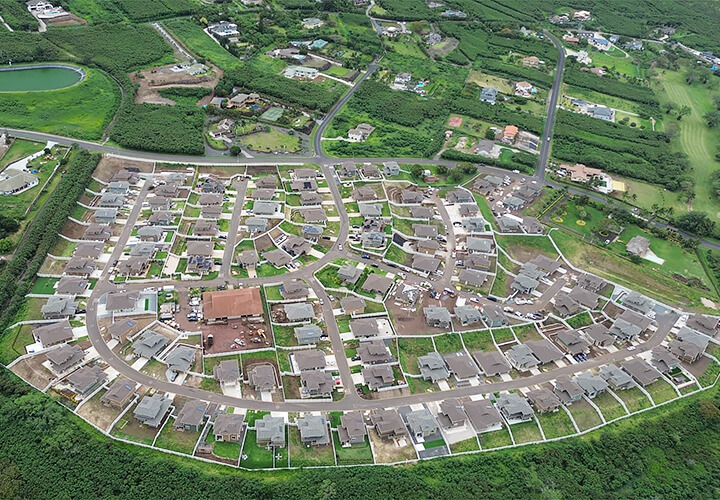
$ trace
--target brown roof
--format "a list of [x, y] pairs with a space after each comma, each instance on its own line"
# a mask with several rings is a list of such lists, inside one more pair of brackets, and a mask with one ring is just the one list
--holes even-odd
[[216, 318], [263, 315], [263, 308], [259, 288], [247, 288], [203, 293], [204, 316], [209, 319]]

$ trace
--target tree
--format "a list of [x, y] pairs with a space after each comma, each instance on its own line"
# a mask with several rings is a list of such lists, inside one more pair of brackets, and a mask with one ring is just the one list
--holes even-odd
[[704, 118], [709, 128], [717, 128], [720, 124], [720, 111], [715, 110], [705, 113]]
[[708, 400], [701, 400], [698, 405], [699, 412], [704, 419], [709, 420], [716, 421], [720, 419], [720, 410], [712, 401]]
[[679, 122], [682, 118], [682, 117], [690, 113], [691, 112], [691, 108], [689, 106], [685, 105], [678, 109], [677, 115], [677, 119]]
[[484, 138], [490, 140], [494, 140], [495, 138], [495, 132], [492, 128], [488, 128], [485, 133]]
[[5, 238], [1, 240], [0, 241], [0, 254], [6, 254], [13, 250], [13, 241], [9, 238]]
[[439, 165], [436, 170], [439, 175], [446, 175], [448, 172], [448, 170], [447, 166], [443, 165]]
[[418, 164], [413, 164], [410, 170], [411, 176], [417, 179], [418, 179], [422, 178], [424, 170], [422, 166]]
[[693, 211], [679, 216], [674, 219], [674, 223], [678, 228], [700, 236], [709, 236], [714, 233], [716, 225], [714, 221], [704, 212]]
[[665, 113], [668, 114], [677, 107], [675, 103], [673, 102], [667, 102], [662, 105], [662, 109], [665, 110]]
[[229, 151], [230, 155], [234, 156], [238, 156], [240, 154], [241, 150], [240, 146], [234, 145], [230, 147]]

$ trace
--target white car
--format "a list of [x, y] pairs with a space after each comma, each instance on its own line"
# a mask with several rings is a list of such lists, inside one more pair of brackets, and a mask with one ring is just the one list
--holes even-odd
[[338, 246], [338, 250], [341, 251], [343, 250], [343, 245], [341, 244], [339, 245]]
[[636, 350], [636, 346], [635, 346], [632, 345], [627, 348], [628, 351], [632, 351]]

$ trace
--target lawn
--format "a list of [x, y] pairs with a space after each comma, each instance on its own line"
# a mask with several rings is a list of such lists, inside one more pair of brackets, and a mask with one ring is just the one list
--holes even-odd
[[459, 352], [463, 351], [463, 347], [462, 340], [459, 334], [445, 334], [434, 337], [434, 339], [437, 351], [442, 354]]
[[572, 328], [576, 329], [584, 327], [589, 325], [593, 323], [592, 318], [589, 312], [585, 311], [572, 317], [567, 318], [566, 321]]
[[501, 269], [498, 268], [492, 285], [491, 291], [491, 295], [498, 297], [505, 297], [507, 294], [507, 279], [508, 275]]
[[15, 139], [12, 145], [0, 159], [0, 167], [4, 167], [9, 164], [43, 150], [47, 144], [43, 143], [40, 143], [22, 139]]
[[[679, 200], [678, 193], [666, 190], [662, 187], [637, 180], [612, 176], [613, 180], [617, 180], [625, 183], [626, 191], [631, 198], [631, 203], [647, 210], [651, 210], [654, 205], [665, 207], [672, 207], [675, 214], [680, 214], [688, 211], [688, 206]], [[619, 192], [614, 192], [613, 197], [619, 200], [627, 199], [623, 197], [623, 193]], [[631, 197], [636, 194], [636, 198]]]
[[397, 245], [391, 244], [385, 254], [385, 258], [390, 261], [395, 262], [402, 265], [408, 265], [411, 261], [411, 255], [405, 252], [399, 247]]
[[521, 343], [525, 343], [529, 340], [542, 340], [542, 336], [538, 332], [534, 324], [527, 324], [525, 325], [517, 326], [512, 328], [517, 338]]
[[482, 330], [480, 331], [468, 332], [462, 333], [463, 342], [469, 351], [478, 350], [487, 351], [495, 349], [492, 338], [491, 332], [488, 330]]
[[254, 427], [256, 420], [261, 419], [266, 415], [271, 413], [267, 411], [248, 410], [246, 414], [245, 420], [247, 427]]
[[473, 195], [478, 206], [480, 212], [484, 219], [492, 225], [493, 229], [498, 230], [495, 219], [489, 206], [486, 199], [482, 196], [473, 192]]
[[189, 19], [174, 19], [163, 22], [164, 26], [170, 30], [194, 54], [205, 58], [222, 69], [226, 70], [231, 67], [239, 65], [240, 61], [214, 41], [207, 34], [203, 32], [202, 28]]
[[279, 269], [268, 263], [264, 263], [266, 264], [261, 264], [256, 267], [256, 272], [258, 277], [278, 276], [287, 273], [288, 269], [284, 267]]
[[715, 159], [714, 154], [720, 142], [720, 137], [717, 132], [708, 129], [703, 118], [704, 114], [713, 109], [712, 94], [707, 88], [700, 85], [689, 86], [685, 82], [685, 72], [664, 70], [658, 78], [660, 85], [664, 91], [659, 93], [661, 103], [672, 102], [679, 107], [688, 106], [692, 112], [682, 118], [677, 124], [679, 128], [679, 140], [675, 139], [678, 147], [688, 155], [692, 169], [691, 173], [694, 180], [696, 196], [692, 203], [694, 210], [704, 211], [712, 215], [718, 214], [718, 204], [713, 195], [713, 190], [709, 175], [720, 168], [720, 163]]
[[636, 387], [625, 390], [614, 391], [624, 402], [629, 412], [631, 413], [650, 407], [651, 405], [650, 401], [641, 390]]
[[432, 340], [431, 338], [401, 338], [398, 339], [399, 347], [399, 359], [401, 366], [406, 373], [418, 375], [420, 374], [417, 362], [417, 358], [434, 351]]
[[468, 452], [472, 451], [479, 450], [479, 446], [478, 441], [475, 437], [464, 440], [449, 445], [451, 453], [455, 454], [456, 453]]
[[29, 344], [34, 343], [31, 325], [22, 325], [11, 330], [7, 330], [0, 338], [0, 363], [8, 364], [19, 356], [26, 354], [24, 347]]
[[157, 447], [192, 455], [196, 444], [200, 436], [200, 432], [177, 431], [173, 430], [174, 418], [170, 417], [162, 430], [155, 443]]
[[663, 379], [660, 379], [655, 382], [645, 387], [645, 389], [651, 396], [656, 405], [673, 399], [677, 397], [677, 394], [671, 385]]
[[609, 392], [605, 392], [605, 393], [598, 395], [593, 399], [593, 403], [599, 408], [606, 421], [611, 421], [627, 414], [622, 406]]
[[287, 449], [277, 450], [268, 450], [263, 447], [259, 447], [256, 443], [257, 436], [255, 430], [247, 430], [242, 451], [242, 455], [248, 458], [241, 458], [240, 465], [250, 469], [261, 469], [273, 467], [273, 456], [277, 453], [287, 457]]
[[113, 427], [111, 431], [112, 435], [126, 440], [151, 445], [159, 429], [154, 429], [141, 424], [132, 415], [132, 408]]
[[281, 346], [288, 347], [297, 346], [297, 340], [294, 334], [294, 327], [292, 326], [273, 324], [272, 326], [274, 338], [276, 344]]
[[542, 441], [542, 436], [536, 422], [534, 421], [525, 422], [512, 425], [511, 430], [515, 443], [518, 444], [538, 441]]
[[482, 449], [489, 449], [512, 445], [512, 440], [509, 432], [505, 426], [502, 429], [494, 431], [479, 434], [479, 438]]
[[268, 153], [277, 151], [288, 152], [296, 152], [300, 150], [300, 138], [294, 135], [290, 135], [270, 127], [269, 131], [257, 133], [241, 137], [241, 143], [249, 149], [258, 152]]
[[337, 431], [332, 431], [335, 448], [335, 452], [337, 456], [337, 465], [348, 465], [372, 463], [374, 462], [372, 451], [367, 435], [363, 444], [355, 444], [350, 447], [343, 447], [341, 446]]
[[543, 236], [509, 235], [496, 235], [497, 243], [515, 260], [522, 262], [526, 260], [528, 256], [542, 254], [554, 259], [559, 255], [554, 248], [551, 241], [547, 237]]
[[495, 343], [500, 344], [507, 342], [514, 341], [515, 338], [511, 329], [509, 328], [502, 328], [498, 329], [492, 330], [492, 334], [495, 340]]
[[570, 435], [576, 433], [576, 431], [568, 414], [561, 408], [558, 411], [554, 412], [539, 414], [537, 416], [539, 422], [543, 430], [545, 437], [549, 439]]
[[582, 400], [572, 404], [568, 408], [579, 429], [582, 431], [601, 425], [602, 421], [599, 414], [597, 412], [587, 401]]
[[35, 294], [53, 295], [55, 291], [54, 286], [60, 279], [54, 278], [50, 278], [38, 277], [30, 293]]
[[407, 377], [406, 381], [412, 394], [416, 394], [430, 392], [434, 392], [438, 390], [438, 386], [431, 381], [427, 381], [417, 377]]
[[239, 458], [241, 449], [241, 443], [225, 441], [215, 441], [214, 432], [209, 432], [206, 438], [206, 441], [213, 444], [213, 452], [216, 456], [233, 460], [237, 460]]
[[297, 467], [323, 465], [335, 465], [335, 460], [333, 454], [333, 447], [330, 445], [319, 447], [315, 446], [309, 447], [305, 445], [301, 442], [299, 428], [292, 426], [288, 428], [289, 432], [290, 454], [290, 466]]
[[638, 65], [634, 63], [632, 57], [626, 57], [624, 53], [612, 47], [607, 51], [600, 51], [592, 50], [589, 54], [593, 62], [593, 66], [604, 66], [615, 71], [631, 77], [641, 77], [641, 71]]
[[635, 265], [628, 260], [606, 250], [582, 241], [562, 231], [552, 231], [551, 236], [567, 259], [575, 266], [633, 289], [664, 302], [698, 310], [704, 310], [700, 301], [700, 297], [706, 297], [709, 293], [685, 285], [645, 266]]
[[88, 77], [78, 84], [62, 89], [38, 92], [0, 92], [0, 108], [3, 112], [0, 116], [0, 126], [24, 129], [89, 140], [100, 139], [104, 131], [114, 114], [120, 102], [120, 92], [116, 83], [100, 70], [85, 68]]
[[275, 300], [279, 301], [283, 299], [280, 290], [280, 284], [275, 286], [265, 286], [266, 300]]

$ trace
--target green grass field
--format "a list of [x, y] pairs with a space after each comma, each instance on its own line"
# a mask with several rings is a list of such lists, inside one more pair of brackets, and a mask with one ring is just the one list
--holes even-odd
[[484, 449], [489, 449], [512, 445], [512, 440], [506, 426], [501, 429], [494, 431], [479, 434], [480, 445]]
[[511, 430], [514, 440], [516, 444], [538, 441], [542, 441], [542, 436], [536, 422], [534, 421], [525, 422], [512, 425]]
[[[252, 430], [248, 430], [245, 439], [242, 451], [242, 455], [247, 455], [247, 458], [240, 461], [240, 466], [252, 469], [273, 468], [273, 451], [260, 447], [256, 443], [256, 431]], [[286, 448], [282, 450], [276, 450], [276, 452], [283, 455], [287, 459], [287, 450]]]
[[655, 382], [645, 387], [645, 389], [651, 396], [656, 405], [678, 397], [674, 389], [664, 380], [660, 379]]
[[300, 150], [300, 137], [288, 134], [275, 129], [270, 129], [270, 131], [253, 134], [241, 137], [241, 141], [243, 145], [254, 151], [267, 153], [277, 151], [296, 152]]
[[537, 415], [538, 420], [543, 430], [544, 434], [547, 439], [555, 438], [574, 434], [576, 431], [568, 414], [561, 408], [556, 412], [546, 413]]
[[715, 218], [719, 215], [718, 204], [713, 198], [710, 176], [713, 171], [720, 169], [720, 162], [715, 160], [714, 155], [720, 141], [720, 135], [715, 131], [708, 129], [703, 118], [704, 114], [713, 109], [712, 96], [708, 89], [700, 85], [692, 86], [687, 85], [684, 80], [684, 73], [664, 70], [658, 78], [664, 91], [660, 96], [661, 102], [674, 102], [678, 107], [687, 106], [691, 109], [691, 113], [683, 117], [677, 124], [679, 128], [679, 146], [688, 156], [693, 169], [692, 173], [695, 183], [696, 197], [692, 203], [694, 209], [706, 212]]
[[582, 400], [572, 404], [568, 408], [579, 429], [583, 431], [602, 424], [602, 420], [597, 412], [587, 401]]
[[631, 388], [626, 390], [614, 391], [624, 402], [629, 412], [632, 413], [636, 411], [650, 407], [651, 405], [650, 401], [645, 394], [636, 387]]
[[63, 89], [38, 92], [0, 92], [0, 109], [4, 109], [0, 116], [0, 126], [4, 126], [56, 134], [80, 139], [95, 140], [101, 138], [105, 129], [118, 107], [120, 100], [120, 91], [116, 84], [104, 73], [98, 70], [86, 68], [87, 76], [85, 80], [73, 86]]
[[464, 440], [449, 445], [451, 453], [458, 453], [474, 451], [479, 449], [478, 441], [475, 437]]
[[191, 454], [200, 436], [200, 432], [177, 431], [173, 430], [173, 426], [175, 419], [171, 417], [162, 430], [155, 443], [157, 447], [168, 449], [182, 453]]
[[225, 69], [240, 65], [240, 61], [211, 39], [208, 35], [203, 32], [202, 28], [194, 23], [189, 19], [174, 19], [163, 22], [164, 26], [175, 35], [194, 54], [205, 58], [220, 68]]
[[622, 406], [610, 393], [606, 392], [597, 396], [593, 399], [593, 403], [600, 409], [606, 421], [610, 421], [625, 415], [627, 414], [625, 410]]
[[362, 444], [357, 444], [350, 447], [343, 447], [341, 446], [337, 431], [332, 431], [335, 448], [335, 452], [337, 456], [337, 461], [338, 465], [347, 465], [373, 463], [374, 461], [372, 451], [367, 437], [365, 437], [365, 442]]
[[492, 339], [492, 336], [489, 330], [483, 330], [481, 331], [467, 332], [462, 334], [464, 344], [469, 351], [478, 350], [486, 351], [495, 349]]

